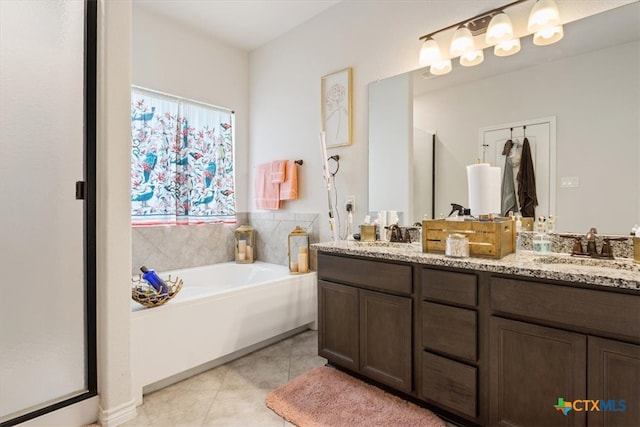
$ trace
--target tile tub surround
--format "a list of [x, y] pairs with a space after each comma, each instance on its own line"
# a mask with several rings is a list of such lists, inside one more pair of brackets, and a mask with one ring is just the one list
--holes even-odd
[[234, 231], [239, 225], [247, 222], [247, 214], [237, 214], [237, 224], [228, 225], [222, 224], [208, 224], [181, 226], [160, 226], [132, 227], [132, 275], [140, 275], [140, 266], [144, 265], [157, 271], [164, 271], [220, 263], [234, 260]]
[[[634, 263], [632, 259], [602, 260], [575, 258], [565, 254], [554, 254], [548, 257], [544, 257], [531, 251], [523, 251], [517, 256], [513, 253], [498, 260], [479, 258], [452, 258], [437, 254], [422, 252], [421, 244], [417, 243], [410, 244], [378, 242], [366, 243], [351, 241], [332, 242], [315, 244], [311, 246], [319, 252], [352, 255], [438, 266], [467, 269], [533, 277], [540, 279], [558, 280], [575, 283], [627, 289], [640, 291], [640, 265]], [[586, 265], [561, 263], [562, 260], [581, 263]]]
[[[248, 214], [248, 222], [255, 230], [256, 259], [270, 263], [288, 266], [288, 235], [293, 231], [296, 226], [300, 226], [309, 232], [309, 243], [319, 242], [319, 214], [307, 213], [252, 212]], [[315, 264], [311, 264], [312, 269], [315, 269]]]
[[[144, 265], [157, 271], [164, 271], [234, 261], [235, 228], [246, 223], [255, 229], [255, 255], [257, 260], [286, 266], [288, 262], [288, 234], [298, 225], [310, 231], [310, 243], [319, 242], [319, 214], [308, 213], [237, 213], [237, 224], [228, 225], [220, 224], [210, 224], [179, 226], [162, 226], [132, 227], [132, 275], [138, 275], [140, 266]], [[311, 268], [315, 269], [314, 263]]]

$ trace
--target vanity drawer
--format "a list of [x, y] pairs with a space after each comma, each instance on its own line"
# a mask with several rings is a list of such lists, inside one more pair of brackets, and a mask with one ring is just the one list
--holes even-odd
[[477, 362], [477, 313], [473, 310], [454, 307], [428, 302], [422, 302], [421, 310], [422, 318], [422, 343], [423, 347], [469, 360], [473, 362]]
[[477, 417], [477, 369], [473, 367], [427, 352], [422, 352], [422, 381], [420, 390], [421, 398], [434, 402], [446, 409], [452, 410], [473, 418]]
[[318, 254], [318, 274], [321, 279], [327, 280], [369, 288], [409, 295], [412, 293], [412, 267], [408, 265], [403, 265], [390, 263], [343, 257], [323, 254]]
[[456, 304], [470, 306], [477, 306], [477, 277], [473, 274], [460, 273], [424, 268], [422, 271], [421, 285], [423, 298]]
[[495, 277], [491, 279], [491, 307], [493, 311], [507, 313], [545, 321], [586, 332], [611, 334], [631, 339], [636, 342], [640, 342], [640, 295], [626, 294], [520, 280]]

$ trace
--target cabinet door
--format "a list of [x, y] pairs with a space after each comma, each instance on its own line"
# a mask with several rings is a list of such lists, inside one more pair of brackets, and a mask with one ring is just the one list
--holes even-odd
[[567, 402], [586, 398], [586, 336], [565, 331], [500, 318], [492, 317], [490, 321], [490, 426], [583, 426], [586, 422], [584, 411], [570, 411], [565, 415], [554, 407], [560, 398]]
[[616, 341], [593, 337], [588, 337], [588, 399], [600, 401], [599, 407], [600, 411], [592, 411], [588, 413], [588, 426], [636, 426], [640, 424], [640, 346]]
[[365, 375], [375, 380], [393, 387], [399, 391], [411, 392], [412, 388], [412, 338], [412, 302], [410, 298], [394, 296], [370, 291], [360, 290], [360, 353], [361, 357], [360, 372]]
[[352, 370], [357, 371], [359, 367], [358, 346], [358, 292], [356, 288], [319, 280], [318, 284], [319, 300], [319, 328], [318, 339], [319, 355], [326, 358], [331, 362]]

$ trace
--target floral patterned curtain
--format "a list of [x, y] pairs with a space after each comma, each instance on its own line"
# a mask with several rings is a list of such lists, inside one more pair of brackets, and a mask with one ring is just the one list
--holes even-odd
[[150, 225], [191, 224], [209, 222], [235, 222], [235, 206], [233, 152], [233, 113], [231, 112], [138, 89], [132, 89], [132, 128], [131, 185], [132, 225]]

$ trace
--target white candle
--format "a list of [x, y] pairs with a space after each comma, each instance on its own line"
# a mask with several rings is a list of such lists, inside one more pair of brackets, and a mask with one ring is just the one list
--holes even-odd
[[239, 240], [238, 243], [238, 253], [246, 254], [246, 244], [247, 242], [244, 240]]
[[252, 246], [248, 245], [246, 247], [246, 259], [249, 260], [253, 260], [253, 253]]
[[292, 261], [290, 264], [290, 271], [293, 272], [298, 272], [299, 267], [298, 266], [298, 262]]
[[241, 254], [240, 252], [237, 254], [238, 260], [243, 261], [245, 260], [245, 253], [242, 252]]
[[301, 273], [306, 273], [308, 269], [308, 253], [304, 252], [298, 254], [298, 271]]

